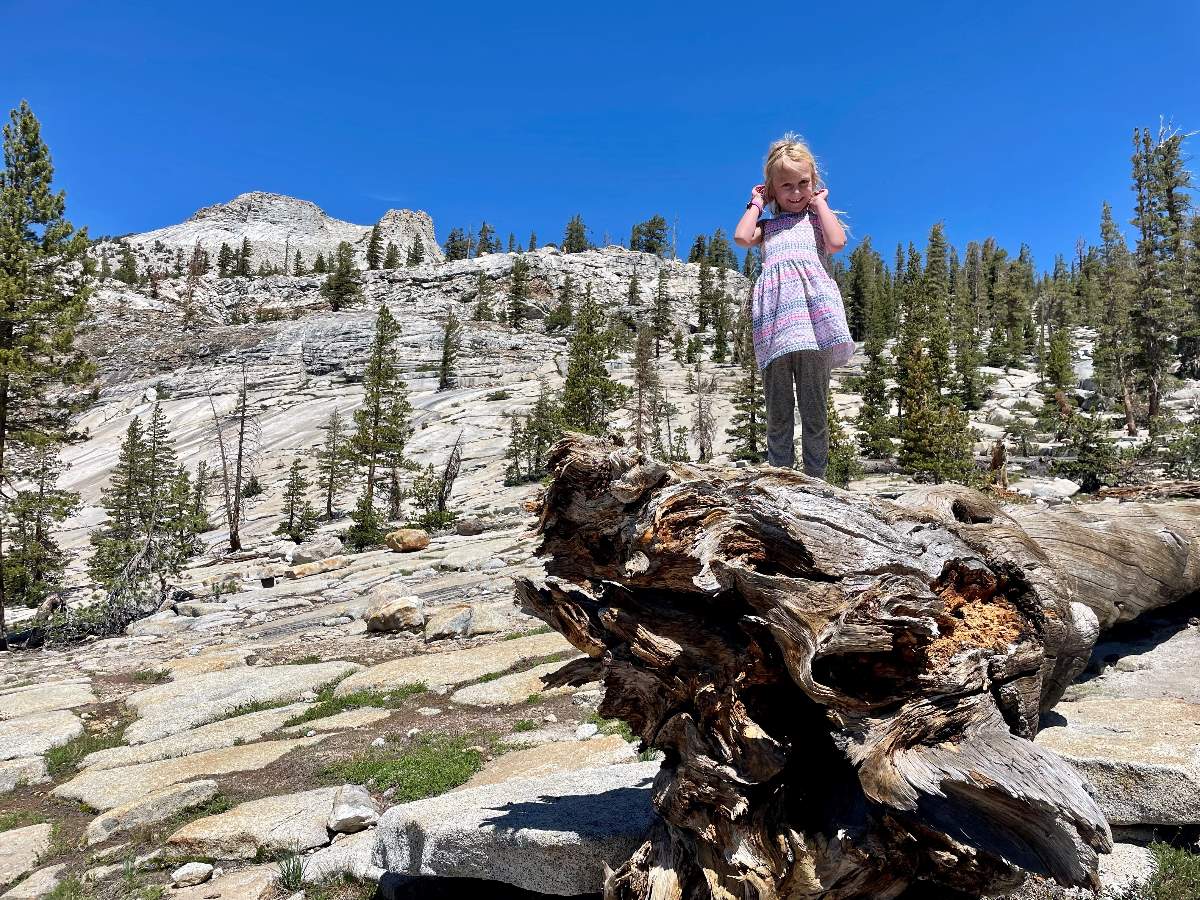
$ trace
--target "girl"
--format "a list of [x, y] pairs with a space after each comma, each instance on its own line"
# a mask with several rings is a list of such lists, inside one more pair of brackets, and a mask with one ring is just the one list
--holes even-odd
[[[839, 290], [827, 268], [829, 255], [843, 249], [847, 240], [842, 226], [828, 205], [828, 191], [822, 184], [812, 152], [798, 137], [790, 132], [770, 145], [764, 169], [765, 184], [756, 185], [733, 237], [742, 248], [762, 244], [762, 271], [754, 287], [751, 306], [754, 349], [763, 377], [766, 398], [768, 464], [788, 468], [794, 465], [794, 414], [798, 399], [802, 423], [803, 467], [807, 475], [824, 478], [828, 457], [827, 398], [832, 367], [845, 363], [854, 351]], [[760, 223], [759, 218], [768, 203], [777, 215]]]

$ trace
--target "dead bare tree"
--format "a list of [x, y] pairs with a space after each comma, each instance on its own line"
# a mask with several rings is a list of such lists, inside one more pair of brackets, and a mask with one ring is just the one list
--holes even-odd
[[981, 493], [954, 485], [916, 488], [893, 503], [845, 492], [796, 472], [662, 464], [635, 450], [572, 434], [554, 447], [540, 524], [548, 578], [516, 580], [523, 603], [604, 667], [602, 715], [624, 719], [646, 744], [666, 754], [652, 794], [662, 822], [606, 883], [607, 900], [681, 900], [685, 898], [894, 898], [919, 881], [980, 895], [1014, 887], [1030, 871], [1067, 885], [1096, 886], [1097, 855], [1112, 848], [1109, 826], [1072, 766], [1033, 743], [1041, 712], [1050, 709], [1085, 665], [1100, 631], [1200, 588], [1200, 503], [1073, 505], [1050, 510], [1001, 506]]
[[250, 471], [258, 449], [258, 427], [256, 418], [250, 410], [246, 369], [243, 364], [234, 407], [231, 413], [223, 418], [218, 413], [212, 390], [208, 392], [220, 464], [220, 477], [222, 489], [222, 503], [229, 535], [229, 548], [232, 553], [241, 550], [240, 527], [244, 511], [244, 476]]

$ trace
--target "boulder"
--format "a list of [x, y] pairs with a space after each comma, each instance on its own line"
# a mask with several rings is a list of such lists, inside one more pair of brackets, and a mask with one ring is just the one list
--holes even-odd
[[616, 869], [639, 846], [656, 817], [650, 801], [651, 785], [659, 766], [656, 762], [578, 770], [540, 778], [521, 778], [392, 807], [383, 816], [376, 831], [375, 863], [391, 872], [475, 878], [504, 882], [526, 890], [568, 896], [601, 892], [606, 864]]
[[277, 894], [275, 888], [279, 873], [278, 864], [265, 864], [237, 870], [196, 886], [184, 888], [170, 893], [170, 900], [264, 900]]
[[343, 547], [341, 540], [335, 535], [330, 534], [320, 536], [300, 544], [291, 553], [291, 564], [295, 566], [319, 561], [342, 553]]
[[425, 622], [423, 601], [418, 596], [404, 593], [402, 586], [394, 583], [387, 583], [374, 588], [368, 595], [368, 606], [362, 617], [369, 631], [384, 632], [407, 630], [420, 630]]
[[379, 812], [369, 793], [363, 787], [355, 785], [346, 785], [339, 789], [334, 799], [333, 806], [327, 822], [328, 829], [336, 833], [351, 834], [359, 832], [377, 823], [379, 816]]
[[42, 783], [48, 780], [46, 765], [43, 757], [25, 757], [7, 761], [0, 761], [0, 793], [7, 793], [22, 785], [37, 784]]
[[485, 707], [512, 706], [525, 703], [531, 695], [560, 696], [570, 693], [575, 689], [569, 685], [547, 690], [541, 678], [560, 669], [564, 663], [560, 660], [531, 669], [461, 688], [453, 693], [450, 698], [454, 703]]
[[427, 547], [431, 541], [427, 532], [422, 529], [399, 529], [386, 535], [385, 541], [388, 548], [396, 552], [412, 552], [421, 550]]
[[288, 578], [295, 579], [316, 575], [342, 568], [349, 565], [349, 560], [342, 556], [333, 556], [320, 560], [292, 566], [286, 572]]
[[1144, 847], [1126, 843], [1114, 843], [1112, 853], [1100, 855], [1098, 872], [1101, 883], [1101, 890], [1098, 895], [1089, 890], [1064, 888], [1051, 881], [1032, 877], [1018, 890], [1005, 896], [1005, 900], [1124, 900], [1142, 896], [1141, 892], [1154, 876], [1157, 870], [1157, 863], [1152, 853]]
[[638, 760], [635, 745], [628, 743], [619, 735], [604, 735], [585, 741], [546, 743], [505, 753], [497, 757], [457, 791], [466, 790], [487, 785], [499, 784], [517, 778], [540, 777], [623, 763], [634, 763]]
[[82, 722], [74, 713], [67, 710], [52, 710], [17, 719], [0, 721], [0, 761], [44, 754], [49, 749], [61, 746], [84, 732]]
[[466, 629], [466, 637], [472, 637], [489, 634], [503, 633], [509, 629], [510, 625], [508, 617], [499, 607], [491, 605], [473, 604], [471, 608], [471, 616]]
[[66, 864], [58, 864], [41, 869], [35, 872], [23, 881], [2, 895], [1, 900], [42, 900], [55, 892], [60, 880], [60, 876], [66, 868]]
[[460, 637], [465, 636], [469, 627], [473, 609], [467, 605], [452, 605], [437, 608], [429, 614], [425, 622], [424, 637], [426, 642], [452, 637]]

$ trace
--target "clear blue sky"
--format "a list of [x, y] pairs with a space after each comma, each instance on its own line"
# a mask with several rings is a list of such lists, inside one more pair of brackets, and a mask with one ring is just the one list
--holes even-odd
[[183, 220], [197, 209], [256, 188], [310, 199], [338, 218], [369, 224], [390, 207], [428, 210], [442, 241], [450, 228], [488, 219], [503, 238], [560, 240], [568, 217], [579, 211], [594, 234], [627, 241], [631, 224], [657, 213], [678, 221], [681, 253], [699, 232], [735, 227], [770, 141], [789, 129], [805, 134], [822, 162], [834, 207], [848, 211], [854, 238], [868, 234], [890, 262], [897, 240], [924, 242], [931, 223], [942, 220], [956, 245], [991, 234], [1012, 251], [1027, 240], [1041, 269], [1083, 237], [1094, 243], [1103, 199], [1128, 220], [1130, 132], [1167, 115], [1186, 130], [1200, 129], [1200, 5], [1193, 0], [1162, 0], [1151, 14], [1114, 2], [756, 4], [399, 3], [101, 2], [0, 0], [5, 40], [0, 97], [6, 111], [26, 97], [42, 123], [72, 220], [97, 235], [142, 231]]

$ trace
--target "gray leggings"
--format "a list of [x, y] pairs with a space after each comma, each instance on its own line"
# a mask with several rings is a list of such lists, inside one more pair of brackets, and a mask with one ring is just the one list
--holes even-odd
[[803, 466], [807, 475], [823, 478], [828, 464], [829, 438], [827, 415], [827, 401], [832, 364], [832, 352], [828, 350], [799, 350], [774, 359], [763, 372], [763, 378], [767, 411], [767, 437], [768, 463], [773, 466], [792, 468], [795, 462], [794, 441], [794, 417], [798, 400], [802, 425]]

